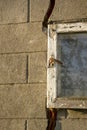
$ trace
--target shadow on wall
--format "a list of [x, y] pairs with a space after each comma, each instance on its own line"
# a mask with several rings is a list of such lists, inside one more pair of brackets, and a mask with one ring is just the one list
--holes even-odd
[[82, 118], [84, 118], [82, 119], [87, 118], [87, 109], [81, 110], [83, 109], [79, 109], [75, 110], [71, 109], [72, 110], [67, 110], [67, 115], [65, 116], [69, 119], [72, 119], [70, 118], [74, 119], [73, 118], [78, 119]]
[[56, 124], [55, 130], [62, 130], [61, 126], [61, 122], [59, 121], [57, 121]]
[[[68, 109], [66, 110], [59, 110], [57, 114], [57, 118], [55, 130], [64, 130], [66, 129], [64, 128], [69, 129], [70, 125], [71, 126], [73, 130], [74, 126], [74, 124], [75, 122], [78, 126], [79, 122], [79, 119], [87, 119], [87, 109], [84, 110], [80, 109], [75, 110], [77, 109], [73, 110], [75, 109]], [[82, 124], [80, 124], [84, 127], [87, 127], [87, 126], [83, 126], [83, 124], [81, 121]], [[78, 128], [80, 127], [79, 125]], [[77, 120], [77, 124], [76, 122]], [[70, 123], [71, 122], [73, 123]]]

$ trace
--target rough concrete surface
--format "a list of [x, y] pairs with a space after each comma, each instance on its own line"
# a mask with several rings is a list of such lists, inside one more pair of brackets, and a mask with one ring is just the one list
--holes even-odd
[[25, 120], [23, 119], [19, 120], [21, 119], [0, 119], [0, 130], [24, 130], [25, 128]]
[[40, 52], [36, 53], [32, 53], [30, 54], [30, 58], [29, 62], [30, 61], [29, 68], [28, 72], [29, 70], [29, 82], [31, 83], [35, 83], [36, 82], [37, 83], [46, 82], [46, 72], [47, 68], [46, 65], [47, 67], [46, 62], [46, 52]]
[[0, 118], [46, 118], [45, 104], [46, 94], [46, 85], [44, 84], [25, 85], [24, 83], [24, 85], [20, 84], [21, 85], [0, 85]]
[[[50, 19], [54, 21], [58, 20], [57, 21], [63, 20], [67, 21], [65, 20], [70, 20], [74, 19], [74, 20], [78, 19], [87, 18], [87, 0], [66, 0], [62, 1], [60, 0], [56, 0], [55, 2], [55, 6], [52, 14]], [[31, 4], [30, 9], [31, 7], [30, 14], [30, 20], [33, 21], [42, 21], [47, 9], [49, 4], [49, 0], [43, 1], [45, 0], [40, 1], [42, 0], [31, 0]]]
[[47, 39], [46, 35], [42, 32], [42, 28], [41, 23], [27, 23], [29, 24], [25, 24], [9, 25], [4, 25], [0, 26], [0, 53], [11, 53], [26, 52], [32, 52], [41, 51], [45, 51], [47, 50], [46, 45], [47, 47]]
[[28, 130], [46, 130], [47, 124], [47, 120], [45, 119], [34, 119], [32, 120], [28, 120]]
[[66, 120], [62, 120], [58, 121], [56, 126], [55, 130], [87, 130], [87, 119], [83, 120], [85, 119], [64, 119]]
[[28, 0], [0, 0], [0, 24], [16, 23], [27, 22], [28, 16]]
[[26, 71], [27, 57], [26, 55], [0, 55], [0, 84], [16, 83], [26, 83]]

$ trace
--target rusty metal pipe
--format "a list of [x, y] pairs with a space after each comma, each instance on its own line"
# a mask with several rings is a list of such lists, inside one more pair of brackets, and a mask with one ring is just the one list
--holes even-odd
[[55, 5], [55, 0], [50, 0], [50, 2], [46, 13], [43, 20], [42, 25], [42, 30], [45, 31], [43, 30], [47, 29], [48, 20], [52, 12]]
[[48, 112], [47, 115], [48, 121], [48, 125], [46, 129], [47, 130], [55, 130], [57, 117], [57, 109], [53, 108], [50, 108], [46, 111]]

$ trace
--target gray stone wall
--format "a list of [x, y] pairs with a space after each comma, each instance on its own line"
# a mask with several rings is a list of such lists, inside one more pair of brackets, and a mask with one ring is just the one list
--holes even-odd
[[[49, 3], [49, 0], [0, 0], [0, 130], [46, 130], [47, 124], [46, 109], [46, 66], [47, 44], [47, 39], [46, 35], [42, 31], [42, 20], [43, 18]], [[50, 19], [54, 21], [58, 21], [62, 22], [67, 21], [86, 20], [87, 14], [87, 0], [67, 0], [63, 1], [59, 0], [56, 0], [55, 8]], [[59, 110], [58, 113], [58, 118], [57, 122], [56, 129], [63, 130], [87, 130], [87, 114], [86, 110]]]

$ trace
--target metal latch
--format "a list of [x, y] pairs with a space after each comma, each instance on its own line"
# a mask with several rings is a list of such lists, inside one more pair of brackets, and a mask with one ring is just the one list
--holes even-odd
[[52, 57], [50, 58], [49, 59], [49, 67], [55, 66], [53, 65], [56, 63], [57, 63], [61, 65], [63, 65], [63, 62], [59, 60]]

